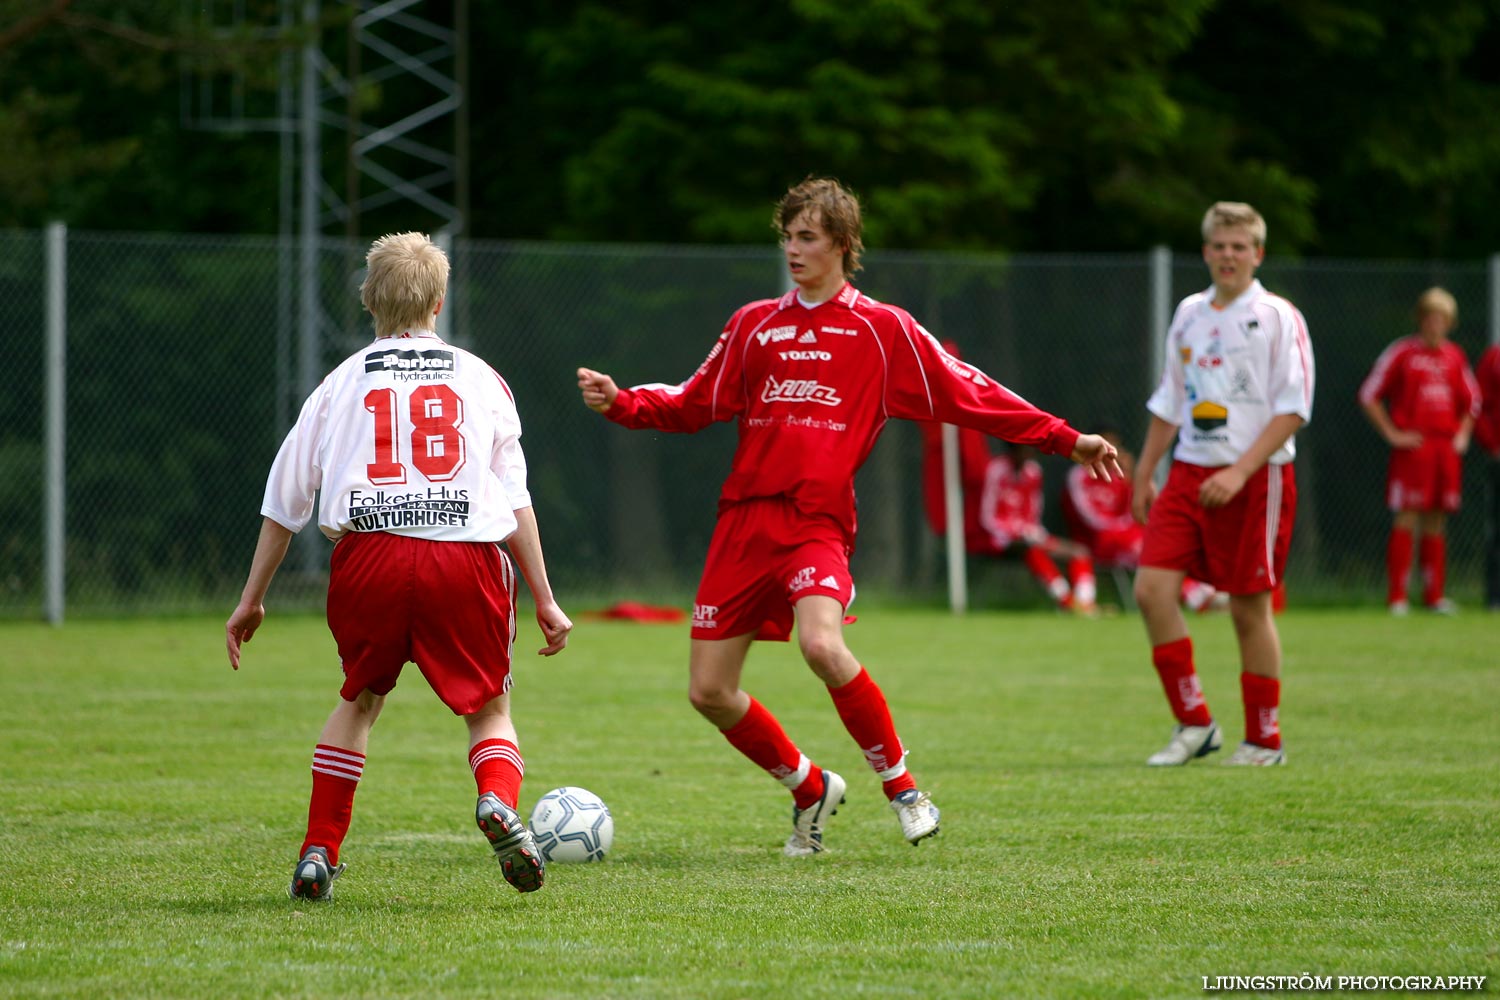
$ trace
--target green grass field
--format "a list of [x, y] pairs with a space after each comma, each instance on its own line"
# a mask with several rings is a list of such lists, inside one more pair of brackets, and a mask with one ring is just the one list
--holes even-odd
[[[529, 769], [521, 807], [561, 783], [589, 786], [613, 806], [616, 848], [604, 865], [550, 867], [544, 891], [524, 896], [507, 887], [473, 822], [464, 730], [410, 668], [375, 731], [333, 904], [292, 903], [284, 893], [304, 825], [311, 750], [339, 683], [331, 640], [320, 618], [271, 616], [236, 675], [223, 658], [221, 619], [0, 625], [0, 995], [103, 997], [1189, 997], [1218, 975], [1484, 975], [1500, 977], [1500, 618], [1391, 619], [1378, 611], [1294, 611], [1281, 618], [1287, 670], [1282, 718], [1290, 766], [1262, 771], [1221, 767], [1214, 758], [1177, 770], [1142, 766], [1171, 728], [1138, 621], [1128, 617], [1081, 623], [1042, 613], [983, 612], [958, 620], [938, 611], [864, 607], [848, 638], [887, 692], [918, 777], [944, 811], [941, 836], [911, 849], [817, 683], [788, 646], [761, 644], [752, 653], [745, 686], [775, 711], [806, 753], [850, 778], [849, 800], [828, 831], [829, 851], [813, 860], [781, 857], [791, 800], [694, 715], [685, 698], [686, 628], [583, 622], [563, 656], [538, 659], [534, 624], [523, 630], [514, 705]], [[1220, 618], [1193, 621], [1204, 685], [1231, 747], [1243, 733], [1230, 623]]]

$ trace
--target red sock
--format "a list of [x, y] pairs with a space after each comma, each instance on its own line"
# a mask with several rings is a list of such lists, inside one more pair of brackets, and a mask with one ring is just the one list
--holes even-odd
[[1181, 725], [1206, 726], [1213, 722], [1194, 667], [1192, 642], [1189, 636], [1178, 640], [1152, 647], [1152, 659], [1175, 717]]
[[883, 692], [862, 666], [860, 671], [852, 680], [837, 688], [830, 688], [829, 693], [845, 727], [862, 751], [868, 764], [882, 780], [884, 791], [889, 799], [916, 786], [915, 780], [908, 772], [904, 763], [905, 751], [896, 732]]
[[1025, 550], [1023, 556], [1024, 561], [1030, 571], [1059, 603], [1066, 606], [1071, 604], [1071, 594], [1069, 586], [1055, 563], [1046, 552], [1036, 546], [1028, 546]]
[[329, 864], [337, 867], [340, 847], [351, 823], [353, 801], [366, 759], [364, 754], [319, 743], [315, 748], [312, 765], [312, 791], [310, 799], [306, 837], [299, 851], [299, 858], [311, 845], [327, 849]]
[[1388, 605], [1407, 599], [1407, 582], [1412, 560], [1413, 539], [1410, 530], [1393, 526], [1388, 540], [1387, 555], [1388, 591]]
[[747, 715], [721, 734], [740, 752], [792, 791], [797, 808], [805, 808], [815, 803], [823, 792], [822, 771], [797, 749], [773, 715], [752, 697]]
[[485, 739], [474, 745], [469, 752], [469, 762], [475, 778], [479, 796], [491, 791], [512, 809], [517, 809], [521, 784], [524, 777], [524, 761], [516, 744], [503, 739]]
[[1281, 736], [1279, 728], [1279, 707], [1280, 679], [1242, 672], [1241, 679], [1242, 696], [1244, 705], [1246, 741], [1254, 744], [1272, 749], [1281, 749]]
[[1446, 541], [1444, 535], [1425, 535], [1421, 537], [1419, 557], [1423, 585], [1423, 604], [1431, 608], [1443, 598], [1445, 590], [1446, 562]]

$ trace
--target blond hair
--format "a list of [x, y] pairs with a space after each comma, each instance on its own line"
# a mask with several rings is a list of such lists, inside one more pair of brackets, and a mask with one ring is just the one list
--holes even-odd
[[1250, 232], [1254, 245], [1261, 248], [1266, 244], [1267, 228], [1264, 219], [1253, 207], [1246, 203], [1221, 201], [1212, 205], [1204, 215], [1201, 227], [1202, 236], [1205, 242], [1209, 240], [1213, 231], [1218, 228], [1245, 228]]
[[837, 247], [844, 251], [843, 270], [846, 279], [851, 279], [862, 267], [860, 257], [863, 249], [861, 209], [857, 198], [833, 179], [810, 176], [787, 192], [778, 204], [773, 216], [772, 227], [783, 236], [787, 228], [804, 210], [816, 209], [819, 219]]
[[1416, 317], [1419, 323], [1426, 314], [1434, 312], [1447, 314], [1451, 325], [1456, 325], [1458, 318], [1458, 307], [1455, 297], [1445, 289], [1435, 285], [1423, 292], [1417, 301], [1415, 312]]
[[409, 329], [431, 330], [434, 326], [434, 315], [444, 297], [449, 274], [449, 262], [445, 252], [422, 233], [408, 232], [384, 236], [374, 241], [366, 257], [367, 273], [360, 287], [361, 302], [374, 318], [377, 337], [385, 337]]

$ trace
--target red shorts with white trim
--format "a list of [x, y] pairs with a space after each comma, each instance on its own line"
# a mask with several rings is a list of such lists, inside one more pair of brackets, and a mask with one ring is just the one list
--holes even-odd
[[846, 610], [855, 595], [848, 564], [849, 549], [838, 523], [826, 518], [809, 518], [799, 513], [789, 500], [761, 499], [737, 504], [720, 513], [697, 592], [691, 633], [692, 639], [726, 639], [753, 632], [758, 640], [788, 641], [795, 621], [794, 606], [799, 599], [817, 594], [835, 598]]
[[515, 573], [509, 558], [497, 543], [435, 541], [380, 532], [351, 532], [339, 540], [332, 553], [327, 615], [346, 677], [340, 695], [350, 701], [366, 690], [382, 696], [392, 691], [406, 662], [415, 662], [439, 698], [457, 715], [469, 715], [511, 687], [510, 660], [515, 634]]
[[1427, 511], [1453, 513], [1460, 508], [1461, 478], [1461, 458], [1455, 450], [1450, 437], [1428, 437], [1417, 449], [1392, 449], [1387, 473], [1387, 504], [1391, 511]]
[[1282, 580], [1295, 517], [1296, 501], [1295, 474], [1291, 464], [1262, 466], [1230, 503], [1218, 508], [1205, 508], [1199, 501], [1200, 484], [1220, 469], [1173, 461], [1166, 485], [1151, 507], [1139, 565], [1179, 571], [1231, 594], [1254, 594], [1274, 589]]

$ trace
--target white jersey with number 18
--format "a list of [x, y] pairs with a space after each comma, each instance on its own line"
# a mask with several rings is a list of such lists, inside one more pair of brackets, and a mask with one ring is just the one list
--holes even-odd
[[315, 493], [322, 490], [318, 524], [327, 537], [335, 539], [350, 531], [379, 531], [443, 541], [501, 542], [518, 527], [513, 510], [530, 506], [519, 418], [509, 387], [489, 365], [468, 351], [447, 344], [432, 333], [418, 332], [380, 339], [353, 354], [328, 375], [308, 399], [278, 453], [269, 475], [262, 514], [295, 532], [312, 518]]

